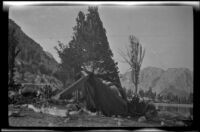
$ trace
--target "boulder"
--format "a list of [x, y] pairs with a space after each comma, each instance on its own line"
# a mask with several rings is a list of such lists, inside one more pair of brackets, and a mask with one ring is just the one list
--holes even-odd
[[66, 107], [68, 110], [73, 111], [78, 111], [79, 109], [77, 105], [75, 104], [67, 104]]
[[146, 120], [145, 116], [142, 116], [138, 118], [138, 122], [145, 122]]
[[121, 121], [119, 119], [117, 122], [117, 126], [120, 127], [121, 125]]
[[178, 126], [185, 126], [185, 123], [181, 121], [177, 121], [174, 123]]
[[19, 93], [25, 97], [31, 97], [29, 96], [33, 97], [37, 97], [38, 92], [38, 88], [35, 87], [37, 86], [31, 85], [26, 85], [28, 86], [23, 86], [25, 87], [21, 89], [20, 88]]
[[20, 117], [21, 115], [20, 116], [20, 111], [18, 110], [19, 111], [14, 110], [16, 111], [9, 111], [8, 114], [9, 117], [13, 116], [14, 117]]

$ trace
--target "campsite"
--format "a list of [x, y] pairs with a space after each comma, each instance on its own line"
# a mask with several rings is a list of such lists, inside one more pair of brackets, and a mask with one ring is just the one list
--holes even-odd
[[[47, 105], [38, 107], [39, 105], [34, 106], [30, 104], [18, 105], [10, 105], [9, 110], [10, 114], [9, 121], [12, 126], [35, 126], [66, 127], [149, 127], [169, 126], [188, 126], [191, 122], [187, 119], [191, 117], [176, 114], [165, 111], [157, 112], [157, 110], [149, 104], [142, 102], [130, 102], [128, 103], [121, 98], [120, 99], [119, 93], [111, 91], [111, 89], [97, 80], [92, 80], [94, 79], [93, 75], [89, 75], [86, 73], [84, 71], [82, 77], [73, 84], [59, 93], [52, 97], [53, 103], [52, 101]], [[83, 104], [75, 102], [69, 101], [60, 102], [58, 101], [61, 97], [64, 98], [63, 96], [67, 96], [67, 93], [72, 92], [79, 89], [87, 89], [87, 96], [90, 97], [86, 99], [87, 103], [87, 109]], [[104, 89], [108, 93], [99, 94], [101, 89]], [[141, 112], [141, 107], [146, 108], [145, 112]], [[88, 85], [90, 80], [93, 85]], [[95, 112], [90, 112], [95, 110], [93, 109], [99, 109]], [[135, 105], [139, 108], [134, 109]], [[110, 95], [104, 96], [109, 93], [110, 91]], [[110, 96], [112, 98], [105, 98]], [[112, 108], [108, 106], [111, 104]], [[104, 102], [104, 98], [106, 101], [108, 102]], [[94, 83], [96, 84], [96, 89]], [[94, 93], [94, 95], [91, 94]]]
[[[90, 6], [86, 7], [72, 6], [31, 6], [22, 10], [15, 8], [11, 8], [9, 13], [8, 56], [8, 123], [10, 127], [175, 127], [184, 127], [191, 126], [193, 122], [193, 71], [190, 70], [192, 62], [188, 64], [192, 59], [188, 58], [187, 67], [178, 61], [186, 58], [181, 50], [185, 46], [179, 44], [181, 36], [176, 38], [164, 33], [175, 31], [175, 29], [166, 27], [165, 23], [156, 21], [167, 30], [160, 30], [156, 31], [165, 34], [161, 37], [154, 37], [160, 33], [153, 32], [155, 29], [147, 24], [145, 19], [149, 19], [150, 25], [154, 25], [155, 18], [147, 17], [148, 11], [153, 11], [162, 22], [163, 15], [158, 13], [157, 8], [144, 8], [144, 10], [139, 11], [134, 8], [126, 8], [129, 10], [122, 10], [118, 7]], [[175, 24], [178, 20], [168, 9], [170, 15], [165, 16], [167, 19], [171, 15]], [[152, 30], [144, 31], [142, 27], [146, 25]], [[178, 43], [168, 44], [169, 39]], [[162, 42], [166, 40], [165, 46], [169, 48], [163, 48]], [[144, 33], [149, 32], [147, 36], [137, 33], [139, 32]], [[123, 26], [116, 25], [121, 23], [120, 22], [124, 23]], [[142, 22], [138, 24], [137, 18]], [[119, 11], [119, 16], [114, 12]], [[134, 19], [136, 24], [131, 24]], [[144, 16], [139, 13], [144, 12]], [[110, 16], [105, 16], [110, 13]], [[129, 17], [130, 14], [134, 16]]]

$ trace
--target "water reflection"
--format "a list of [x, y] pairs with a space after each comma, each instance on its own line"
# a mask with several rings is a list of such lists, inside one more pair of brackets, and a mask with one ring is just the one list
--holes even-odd
[[177, 105], [178, 106], [174, 106], [160, 105], [156, 105], [156, 106], [159, 110], [173, 112], [174, 113], [178, 113], [184, 115], [193, 115], [193, 107], [185, 107], [181, 106], [181, 107]]

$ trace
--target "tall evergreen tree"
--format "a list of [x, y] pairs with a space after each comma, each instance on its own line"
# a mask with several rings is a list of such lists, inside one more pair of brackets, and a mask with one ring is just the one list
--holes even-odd
[[118, 87], [119, 91], [124, 99], [126, 98], [125, 95], [125, 91], [122, 89], [119, 77], [118, 72], [117, 62], [114, 61], [112, 57], [113, 57], [113, 54], [110, 48], [108, 40], [106, 35], [106, 31], [100, 18], [97, 7], [90, 7], [88, 8], [88, 12], [86, 15], [86, 19], [84, 24], [84, 28], [81, 28], [84, 32], [83, 36], [85, 41], [82, 45], [82, 48], [86, 50], [86, 54], [85, 56], [86, 60], [84, 61], [83, 66], [89, 66], [91, 69], [91, 71], [101, 78], [105, 80], [109, 81], [113, 83]]
[[112, 58], [113, 56], [113, 54], [109, 46], [108, 39], [107, 41], [106, 31], [100, 18], [97, 7], [89, 7], [85, 25], [85, 36], [87, 39], [85, 44], [83, 48], [87, 50], [89, 55], [86, 57], [88, 57], [86, 62], [92, 62], [88, 64], [92, 65], [91, 66], [92, 71], [95, 72], [100, 75], [104, 79], [115, 83], [121, 85], [120, 82], [118, 74], [118, 69], [117, 65]]
[[[97, 7], [90, 7], [88, 8], [88, 12], [86, 15], [82, 12], [81, 11], [78, 13], [78, 17], [76, 19], [76, 26], [73, 27], [73, 31], [74, 31], [72, 39], [69, 43], [69, 46], [65, 47], [59, 52], [61, 56], [62, 64], [60, 65], [68, 65], [68, 66], [73, 63], [74, 64], [69, 67], [74, 67], [72, 68], [76, 69], [74, 73], [75, 74], [79, 72], [84, 69], [94, 73], [101, 78], [105, 80], [109, 81], [113, 83], [118, 87], [120, 92], [125, 99], [125, 95], [123, 90], [122, 89], [120, 81], [118, 74], [118, 69], [117, 64], [113, 59], [113, 54], [109, 46], [108, 39], [107, 41], [106, 31], [100, 18]], [[70, 61], [65, 58], [69, 58], [70, 54], [73, 59], [73, 60]]]

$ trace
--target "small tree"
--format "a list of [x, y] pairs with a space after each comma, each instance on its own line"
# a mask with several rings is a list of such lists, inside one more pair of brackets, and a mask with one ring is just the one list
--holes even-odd
[[135, 95], [137, 95], [138, 86], [139, 82], [139, 75], [142, 62], [145, 54], [145, 50], [143, 49], [141, 44], [140, 44], [138, 39], [134, 36], [132, 35], [128, 38], [130, 39], [130, 43], [129, 47], [131, 48], [127, 48], [127, 52], [126, 54], [122, 52], [120, 52], [120, 54], [123, 58], [125, 61], [125, 62], [129, 64], [131, 68], [131, 75], [132, 81], [135, 86]]
[[143, 98], [144, 96], [144, 92], [141, 88], [139, 91], [139, 95]]

